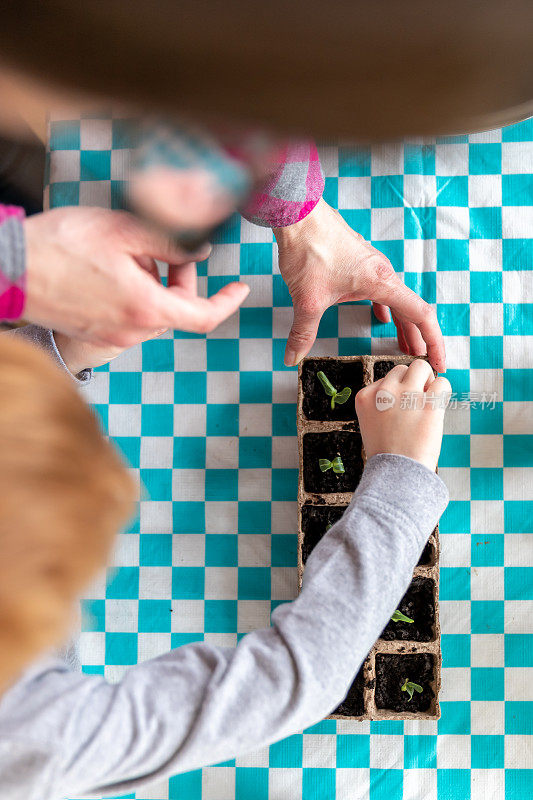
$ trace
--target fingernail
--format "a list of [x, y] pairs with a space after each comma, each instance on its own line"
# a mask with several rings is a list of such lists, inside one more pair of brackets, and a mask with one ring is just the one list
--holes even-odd
[[295, 351], [291, 349], [287, 349], [285, 352], [284, 361], [285, 366], [290, 367], [296, 366], [301, 358]]

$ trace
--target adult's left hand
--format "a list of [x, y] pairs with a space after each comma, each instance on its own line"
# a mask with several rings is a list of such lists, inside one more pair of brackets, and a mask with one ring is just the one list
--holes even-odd
[[390, 322], [390, 313], [396, 326], [400, 350], [415, 357], [427, 354], [430, 364], [439, 372], [445, 372], [445, 351], [443, 338], [434, 309], [405, 285], [387, 258], [347, 225], [342, 216], [322, 199], [305, 219], [290, 226], [274, 230], [279, 249], [279, 267], [293, 300], [294, 317], [285, 352], [285, 365], [290, 366], [297, 364], [310, 350], [315, 340], [322, 315], [328, 307], [336, 303], [349, 301], [372, 300], [375, 316], [382, 322]]

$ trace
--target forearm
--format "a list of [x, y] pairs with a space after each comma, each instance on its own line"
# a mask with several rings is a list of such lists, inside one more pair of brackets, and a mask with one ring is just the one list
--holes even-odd
[[[446, 489], [438, 477], [414, 461], [397, 456], [379, 456], [370, 461], [352, 503], [342, 519], [325, 536], [307, 562], [302, 593], [296, 601], [279, 607], [274, 613], [272, 628], [245, 635], [235, 650], [218, 648], [202, 643], [189, 645], [131, 669], [119, 685], [111, 686], [101, 679], [84, 676], [65, 676], [54, 691], [55, 724], [65, 762], [59, 790], [63, 793], [121, 793], [133, 790], [155, 778], [217, 762], [270, 743], [314, 723], [329, 713], [343, 698], [356, 671], [393, 612], [409, 582], [417, 559], [447, 500]], [[34, 690], [29, 686], [23, 703], [12, 696], [11, 705], [28, 707]], [[53, 679], [40, 676], [40, 692]], [[33, 720], [34, 734], [40, 721]]]

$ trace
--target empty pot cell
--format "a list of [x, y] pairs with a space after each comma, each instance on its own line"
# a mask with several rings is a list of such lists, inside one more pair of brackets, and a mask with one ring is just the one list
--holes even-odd
[[[355, 395], [364, 386], [363, 367], [362, 362], [337, 361], [322, 359], [314, 359], [306, 361], [303, 365], [301, 377], [303, 393], [303, 415], [310, 420], [339, 420], [344, 421], [357, 419], [355, 411]], [[344, 389], [348, 388], [352, 391], [346, 402], [336, 402], [334, 397], [328, 394], [317, 376], [318, 372], [322, 372], [337, 392], [342, 393]], [[339, 399], [343, 400], [343, 395], [339, 394]]]
[[[303, 468], [304, 488], [306, 492], [315, 493], [332, 493], [353, 492], [359, 483], [363, 470], [363, 465], [361, 449], [362, 443], [360, 433], [334, 431], [327, 433], [308, 433], [303, 436]], [[334, 465], [325, 471], [320, 468], [320, 460], [328, 461]], [[335, 471], [334, 467], [338, 469], [338, 462], [334, 464], [336, 458], [341, 459], [344, 472]]]
[[302, 548], [302, 561], [305, 564], [311, 552], [331, 526], [341, 518], [345, 510], [346, 506], [309, 506], [302, 506], [302, 531], [303, 535]]
[[376, 658], [376, 681], [375, 698], [376, 706], [381, 709], [387, 709], [399, 712], [427, 712], [431, 707], [434, 695], [431, 685], [434, 681], [434, 656], [430, 654], [412, 654], [406, 655], [384, 654], [377, 653]]
[[434, 550], [434, 546], [432, 542], [428, 541], [426, 544], [418, 562], [417, 566], [429, 566], [433, 564], [435, 556]]
[[398, 605], [397, 610], [407, 617], [413, 620], [412, 624], [405, 621], [390, 621], [382, 633], [380, 638], [387, 640], [406, 640], [422, 642], [428, 642], [434, 639], [435, 611], [435, 582], [429, 578], [414, 577], [407, 591]]
[[374, 381], [378, 380], [384, 377], [396, 364], [392, 361], [384, 360], [374, 362]]
[[364, 680], [363, 667], [361, 667], [348, 692], [344, 700], [332, 713], [335, 715], [340, 715], [350, 717], [357, 717], [361, 716], [365, 713], [364, 698], [364, 688], [365, 684]]

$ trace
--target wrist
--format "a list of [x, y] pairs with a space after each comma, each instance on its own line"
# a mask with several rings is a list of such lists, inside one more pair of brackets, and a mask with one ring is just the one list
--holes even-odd
[[89, 367], [89, 364], [82, 363], [84, 359], [80, 357], [78, 343], [73, 341], [71, 338], [57, 331], [53, 331], [53, 336], [57, 349], [67, 368], [74, 376], [78, 374], [84, 369]]
[[289, 247], [300, 242], [304, 237], [306, 238], [313, 233], [314, 230], [319, 228], [319, 223], [325, 203], [322, 197], [305, 217], [289, 225], [281, 227], [273, 227], [273, 232], [279, 248], [285, 247]]
[[53, 335], [57, 349], [66, 366], [72, 375], [76, 376], [84, 370], [89, 369], [103, 365], [109, 361], [111, 357], [107, 358], [104, 354], [100, 354], [99, 349], [86, 342], [81, 341], [54, 330]]

